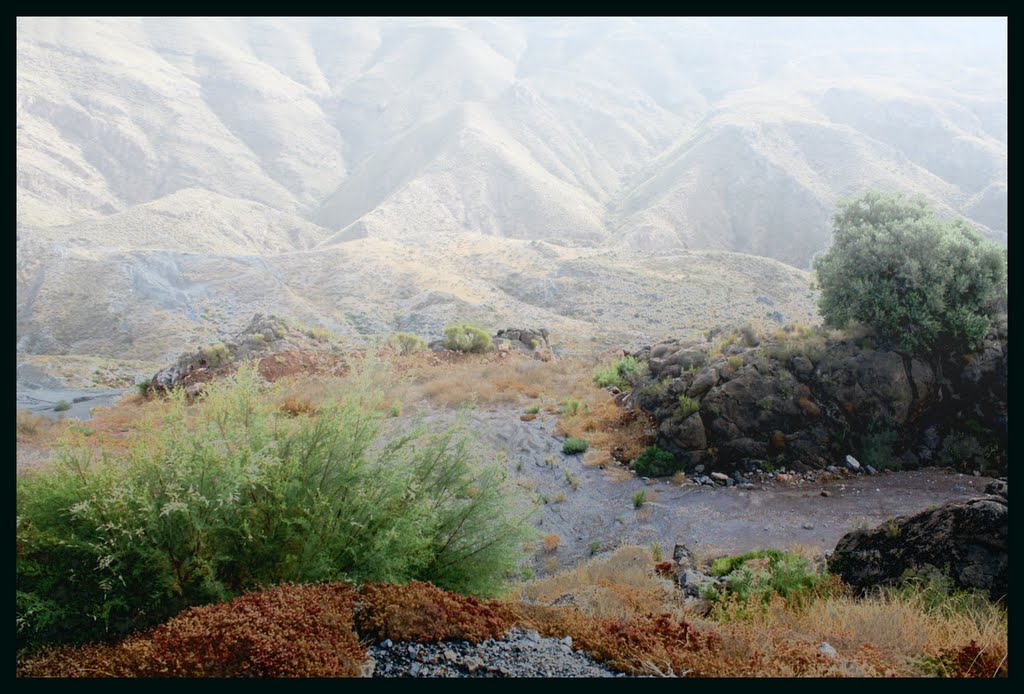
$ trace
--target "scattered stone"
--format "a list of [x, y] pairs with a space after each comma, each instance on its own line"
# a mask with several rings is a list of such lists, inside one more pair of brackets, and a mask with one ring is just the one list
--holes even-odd
[[393, 645], [393, 643], [390, 639], [386, 639], [381, 643], [381, 647], [390, 649]]
[[727, 475], [723, 473], [719, 472], [712, 472], [710, 476], [711, 478], [720, 483], [726, 483], [729, 479]]
[[822, 497], [831, 497], [832, 495], [831, 491], [826, 490], [822, 490], [820, 493]]
[[878, 471], [873, 467], [869, 465], [865, 465], [864, 468], [868, 475], [872, 476], [876, 475]]
[[809, 530], [813, 530], [815, 528], [814, 524], [810, 523], [805, 523], [802, 525], [803, 529]]
[[844, 462], [846, 469], [856, 472], [856, 471], [860, 471], [861, 467], [860, 463], [851, 455], [847, 455]]
[[1008, 481], [1004, 478], [992, 481], [985, 487], [985, 494], [996, 496], [1000, 496], [1003, 498], [1008, 500]]
[[838, 654], [834, 647], [833, 647], [827, 642], [823, 642], [819, 648], [819, 652], [831, 658], [835, 658]]

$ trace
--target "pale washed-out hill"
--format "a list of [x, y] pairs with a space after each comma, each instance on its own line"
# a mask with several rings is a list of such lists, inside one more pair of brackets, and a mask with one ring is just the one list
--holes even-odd
[[948, 214], [964, 215], [990, 236], [1006, 241], [1006, 20], [930, 20], [926, 21], [639, 19], [355, 19], [19, 18], [17, 26], [17, 160], [18, 352], [32, 354], [92, 354], [161, 359], [262, 311], [294, 316], [352, 336], [404, 329], [436, 334], [447, 320], [467, 318], [488, 324], [542, 324], [569, 335], [642, 339], [701, 329], [718, 320], [766, 319], [774, 311], [802, 321], [814, 318], [804, 267], [827, 242], [835, 200], [870, 187], [923, 193]]

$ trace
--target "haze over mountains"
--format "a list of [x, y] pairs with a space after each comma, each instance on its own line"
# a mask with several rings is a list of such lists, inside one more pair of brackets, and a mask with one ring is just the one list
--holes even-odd
[[[695, 313], [727, 312], [723, 318], [764, 316], [763, 296], [792, 318], [814, 313], [802, 270], [827, 243], [835, 200], [871, 187], [923, 193], [948, 214], [964, 215], [991, 237], [1006, 241], [1007, 95], [1006, 20], [474, 19], [147, 19], [20, 18], [17, 27], [18, 352], [83, 353], [157, 359], [261, 311], [280, 312], [354, 336], [397, 329], [435, 330], [460, 315], [496, 324], [535, 322], [580, 333], [610, 331], [655, 336], [699, 327]], [[729, 252], [764, 256], [747, 265]]]

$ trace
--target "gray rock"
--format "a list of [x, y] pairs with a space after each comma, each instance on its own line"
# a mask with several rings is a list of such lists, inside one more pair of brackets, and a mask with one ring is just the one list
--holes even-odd
[[864, 589], [880, 584], [895, 583], [908, 571], [914, 572], [943, 571], [948, 567], [950, 579], [960, 588], [986, 590], [994, 600], [1006, 596], [1008, 591], [1008, 500], [998, 496], [987, 496], [963, 502], [955, 502], [911, 516], [896, 518], [868, 531], [852, 531], [840, 540], [829, 562], [829, 570], [851, 585]]
[[868, 475], [872, 476], [876, 475], [878, 471], [873, 467], [869, 465], [865, 465], [864, 468]]
[[819, 648], [819, 652], [831, 658], [835, 658], [838, 654], [834, 647], [833, 647], [827, 642], [823, 642]]
[[860, 471], [861, 467], [860, 463], [851, 455], [847, 455], [844, 461], [844, 465], [847, 469], [855, 472]]
[[723, 473], [719, 472], [712, 472], [710, 477], [716, 481], [723, 484], [727, 482], [729, 479], [727, 475]]

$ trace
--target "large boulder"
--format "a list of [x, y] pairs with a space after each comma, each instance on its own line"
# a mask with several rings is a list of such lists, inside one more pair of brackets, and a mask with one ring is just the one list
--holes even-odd
[[895, 518], [872, 530], [858, 530], [847, 534], [839, 542], [829, 561], [829, 570], [842, 577], [844, 581], [862, 590], [879, 585], [896, 583], [909, 572], [926, 573], [937, 570], [948, 575], [957, 587], [987, 591], [993, 599], [1006, 597], [1008, 589], [1008, 501], [1004, 496], [991, 495], [962, 502], [955, 502], [911, 516]]
[[547, 362], [555, 356], [548, 342], [549, 331], [545, 328], [531, 329], [510, 328], [498, 331], [492, 338], [493, 349], [500, 352], [506, 352], [513, 351], [527, 354]]

